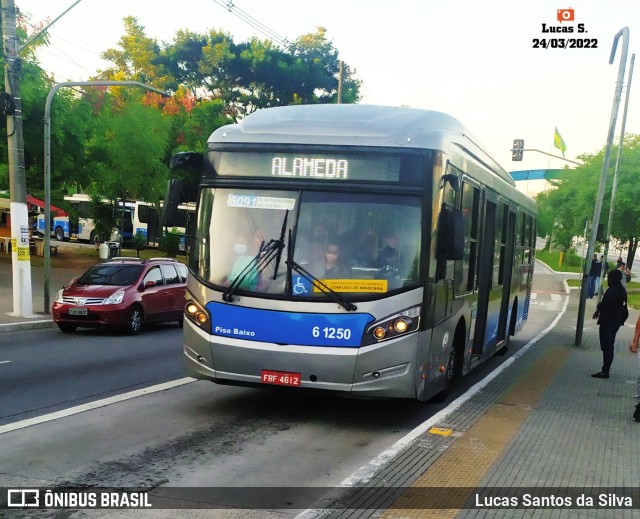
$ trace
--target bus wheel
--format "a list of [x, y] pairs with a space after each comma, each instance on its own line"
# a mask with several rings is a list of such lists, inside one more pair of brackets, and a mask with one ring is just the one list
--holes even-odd
[[134, 335], [140, 333], [142, 329], [143, 319], [143, 313], [141, 308], [136, 305], [131, 308], [128, 318], [126, 326], [126, 330], [128, 334]]
[[457, 379], [461, 376], [464, 358], [464, 326], [458, 326], [451, 349], [445, 373], [445, 379], [444, 388], [438, 393], [431, 398], [431, 402], [438, 403], [442, 403], [447, 399], [455, 381]]
[[65, 333], [73, 333], [77, 328], [77, 326], [73, 324], [67, 323], [58, 323], [58, 326], [61, 331]]
[[57, 227], [55, 230], [55, 236], [58, 241], [63, 241], [64, 239], [64, 232], [62, 228], [61, 227]]
[[499, 349], [495, 352], [496, 357], [497, 356], [504, 356], [508, 352], [509, 344], [509, 336], [507, 336], [505, 340], [505, 344]]

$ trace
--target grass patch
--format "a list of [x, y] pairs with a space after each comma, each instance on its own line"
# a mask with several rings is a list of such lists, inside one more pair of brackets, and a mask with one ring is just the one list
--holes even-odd
[[537, 250], [535, 254], [536, 259], [538, 259], [543, 262], [553, 270], [563, 272], [570, 272], [581, 273], [581, 268], [582, 258], [574, 253], [565, 253], [561, 267], [559, 262], [560, 256], [560, 252], [552, 252], [541, 250]]
[[[552, 252], [540, 250], [536, 250], [535, 258], [543, 262], [553, 270], [559, 272], [567, 272], [580, 273], [583, 259], [579, 256], [571, 252], [564, 255], [562, 267], [559, 264], [560, 252]], [[615, 263], [609, 263], [609, 269], [611, 270], [615, 267]]]

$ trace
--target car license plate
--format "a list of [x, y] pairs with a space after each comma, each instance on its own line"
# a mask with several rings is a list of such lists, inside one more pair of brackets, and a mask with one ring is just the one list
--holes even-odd
[[69, 308], [69, 315], [80, 315], [85, 316], [83, 315], [88, 315], [88, 309], [86, 308]]
[[262, 383], [269, 384], [289, 386], [293, 386], [297, 387], [301, 385], [301, 373], [296, 373], [286, 372], [266, 370], [262, 370]]

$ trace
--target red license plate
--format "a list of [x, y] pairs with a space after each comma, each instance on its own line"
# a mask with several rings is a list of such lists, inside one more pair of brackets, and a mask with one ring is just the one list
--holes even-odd
[[291, 386], [297, 387], [301, 385], [301, 377], [300, 373], [296, 373], [277, 371], [266, 370], [262, 370], [262, 383], [269, 384]]

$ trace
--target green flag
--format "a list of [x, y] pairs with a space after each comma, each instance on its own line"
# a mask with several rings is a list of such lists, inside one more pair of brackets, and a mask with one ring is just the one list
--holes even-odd
[[565, 156], [565, 151], [567, 148], [565, 143], [558, 131], [557, 127], [555, 128], [554, 141], [554, 147], [558, 148], [562, 153], [564, 159]]

